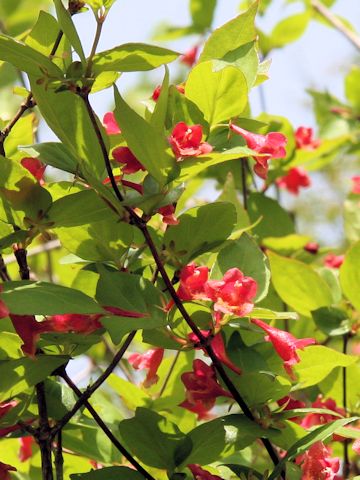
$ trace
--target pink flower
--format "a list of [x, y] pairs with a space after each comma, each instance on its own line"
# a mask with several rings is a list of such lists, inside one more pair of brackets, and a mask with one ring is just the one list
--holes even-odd
[[20, 462], [24, 462], [27, 460], [32, 457], [32, 447], [35, 442], [34, 438], [31, 436], [25, 436], [27, 437], [22, 437], [19, 439], [20, 443], [19, 456], [18, 454]]
[[276, 180], [276, 184], [281, 188], [285, 189], [289, 192], [295, 195], [299, 195], [299, 190], [301, 187], [305, 188], [311, 186], [311, 180], [306, 171], [302, 168], [298, 167], [295, 167], [290, 169], [286, 175]]
[[344, 261], [345, 257], [345, 255], [336, 255], [332, 253], [329, 253], [324, 259], [324, 264], [326, 267], [333, 268], [340, 268]]
[[21, 160], [21, 165], [25, 168], [37, 179], [41, 186], [45, 183], [43, 177], [46, 167], [40, 160], [36, 158], [26, 157]]
[[303, 249], [312, 254], [316, 254], [318, 252], [319, 248], [319, 244], [316, 242], [309, 242], [303, 247], [305, 248]]
[[124, 167], [122, 167], [122, 172], [125, 174], [130, 174], [135, 173], [139, 171], [146, 171], [145, 167], [139, 162], [128, 147], [118, 147], [113, 150], [112, 154], [114, 159], [117, 163], [124, 164]]
[[360, 175], [358, 176], [353, 176], [351, 179], [351, 180], [353, 183], [353, 184], [352, 188], [351, 193], [356, 194], [360, 194]]
[[248, 131], [230, 122], [230, 129], [243, 137], [246, 141], [248, 147], [262, 155], [260, 156], [254, 156], [256, 163], [254, 170], [257, 175], [262, 179], [266, 179], [268, 170], [268, 161], [273, 158], [284, 158], [286, 154], [285, 146], [287, 142], [287, 138], [282, 133], [276, 132], [271, 132], [265, 135], [257, 134]]
[[[308, 429], [316, 425], [320, 425], [325, 424], [338, 419], [338, 416], [325, 413], [324, 414], [318, 413], [309, 413], [302, 420], [301, 424], [304, 428]], [[313, 408], [321, 408], [334, 411], [342, 416], [345, 416], [345, 411], [343, 408], [337, 407], [335, 400], [329, 398], [324, 401], [321, 393], [317, 398], [315, 402], [311, 403]]]
[[160, 208], [159, 207], [158, 213], [163, 217], [162, 219], [163, 223], [167, 224], [168, 225], [175, 225], [179, 224], [179, 220], [176, 218], [175, 213], [175, 207], [172, 205], [168, 205]]
[[301, 456], [297, 457], [296, 462], [297, 464], [301, 464], [302, 476], [302, 480], [334, 480], [337, 473], [340, 467], [340, 463], [338, 458], [331, 458], [331, 449], [326, 447], [322, 442], [316, 442]]
[[251, 312], [254, 305], [253, 300], [256, 294], [257, 288], [257, 283], [253, 278], [245, 276], [238, 268], [233, 268], [228, 270], [220, 281], [214, 280], [209, 280], [205, 285], [205, 293], [211, 300], [215, 302], [214, 308], [215, 312], [219, 312], [231, 314], [238, 316], [244, 316]]
[[99, 320], [102, 315], [96, 314], [97, 315], [74, 314], [64, 314], [62, 315], [55, 315], [51, 317], [48, 321], [50, 331], [57, 332], [72, 332], [84, 334], [90, 334], [103, 327]]
[[191, 67], [195, 64], [196, 61], [199, 48], [198, 46], [194, 46], [184, 53], [185, 54], [180, 57], [180, 61], [185, 64]]
[[41, 333], [52, 331], [50, 325], [48, 321], [38, 322], [34, 319], [36, 318], [32, 315], [19, 315], [9, 314], [13, 325], [16, 332], [22, 340], [23, 344], [21, 347], [22, 351], [27, 355], [34, 358], [36, 351], [36, 344], [39, 339]]
[[265, 339], [273, 344], [274, 348], [279, 356], [284, 360], [284, 367], [288, 374], [292, 376], [292, 366], [300, 361], [300, 359], [297, 353], [297, 349], [303, 350], [307, 345], [315, 344], [315, 340], [311, 338], [297, 339], [289, 333], [273, 327], [258, 319], [253, 319], [250, 321], [264, 330], [268, 335]]
[[180, 286], [177, 293], [180, 299], [186, 301], [196, 299], [207, 299], [205, 292], [205, 285], [208, 280], [209, 269], [205, 266], [198, 266], [194, 263], [190, 263], [183, 268], [180, 273]]
[[188, 464], [187, 466], [193, 475], [194, 479], [195, 480], [223, 480], [222, 478], [216, 475], [214, 475], [207, 471], [201, 468], [200, 465], [196, 464]]
[[18, 470], [14, 467], [10, 465], [0, 462], [0, 480], [11, 480], [11, 475], [8, 473], [11, 471], [16, 471]]
[[181, 379], [186, 388], [186, 397], [187, 403], [183, 402], [180, 406], [187, 408], [187, 404], [189, 403], [194, 406], [198, 406], [198, 402], [202, 402], [203, 406], [203, 411], [211, 409], [214, 405], [217, 397], [223, 396], [232, 398], [231, 394], [222, 388], [217, 381], [214, 367], [208, 365], [200, 359], [195, 359], [193, 362], [193, 372], [186, 372], [182, 374]]
[[[284, 411], [289, 410], [297, 409], [299, 408], [303, 408], [306, 406], [305, 403], [299, 400], [294, 399], [289, 396], [287, 396], [280, 399], [277, 402], [279, 406], [283, 406], [285, 405]], [[296, 423], [300, 423], [301, 421], [301, 417], [292, 417], [288, 419]]]
[[203, 133], [202, 132], [202, 125], [197, 125], [189, 126], [184, 122], [180, 122], [175, 126], [169, 139], [169, 142], [176, 157], [180, 161], [186, 157], [190, 157], [197, 156], [211, 152], [213, 147], [209, 144], [205, 142], [201, 142]]
[[129, 363], [136, 369], [148, 369], [147, 375], [143, 384], [147, 388], [148, 388], [157, 382], [159, 378], [157, 372], [163, 358], [164, 353], [164, 349], [160, 348], [154, 348], [156, 349], [151, 349], [146, 352], [142, 354], [136, 353], [131, 354], [128, 359]]
[[[232, 370], [236, 373], [240, 375], [242, 373], [240, 368], [237, 367], [230, 359], [227, 354], [221, 332], [219, 332], [212, 338], [210, 344], [216, 356], [221, 362]], [[193, 342], [195, 345], [199, 342], [198, 338], [195, 333], [190, 333], [188, 336], [189, 340]], [[210, 331], [205, 331], [201, 330], [202, 335], [207, 338], [212, 335]], [[206, 355], [206, 351], [204, 348], [204, 352]], [[200, 347], [194, 347], [197, 348], [202, 348]]]
[[120, 134], [121, 130], [116, 120], [113, 112], [108, 112], [104, 115], [103, 119], [103, 123], [105, 127], [107, 135], [111, 135]]
[[314, 149], [318, 148], [321, 143], [321, 141], [313, 138], [313, 129], [309, 127], [299, 126], [295, 132], [295, 136], [296, 146], [297, 149], [312, 150], [316, 150]]

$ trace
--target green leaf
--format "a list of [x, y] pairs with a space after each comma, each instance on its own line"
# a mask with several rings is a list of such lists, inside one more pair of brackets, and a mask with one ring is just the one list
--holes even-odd
[[127, 72], [140, 71], [146, 71], [154, 69], [162, 65], [172, 62], [179, 56], [178, 52], [160, 47], [141, 43], [127, 43], [106, 51], [101, 52], [95, 55], [93, 59], [93, 70], [96, 75], [105, 71]]
[[281, 255], [287, 256], [303, 248], [311, 239], [310, 237], [304, 235], [292, 234], [279, 237], [267, 237], [262, 240], [262, 244], [263, 246], [272, 250]]
[[352, 66], [351, 70], [345, 78], [345, 93], [347, 98], [356, 111], [360, 111], [360, 95], [359, 91], [358, 86], [360, 82], [360, 68], [357, 66]]
[[176, 451], [186, 438], [176, 425], [157, 413], [145, 408], [137, 408], [134, 418], [123, 420], [119, 425], [120, 434], [128, 447], [142, 462], [152, 467], [171, 470], [176, 466], [175, 457]]
[[311, 18], [311, 14], [310, 9], [309, 11], [293, 15], [286, 18], [277, 23], [271, 34], [270, 39], [272, 44], [272, 48], [280, 48], [290, 43], [295, 41], [302, 36], [306, 29]]
[[193, 25], [200, 29], [205, 30], [211, 26], [213, 20], [216, 4], [216, 0], [190, 0], [190, 11], [192, 19]]
[[0, 59], [10, 63], [15, 67], [21, 71], [23, 71], [38, 78], [46, 75], [57, 78], [62, 78], [62, 72], [49, 58], [30, 47], [4, 34], [0, 34]]
[[331, 292], [326, 282], [308, 265], [299, 261], [280, 256], [269, 251], [268, 255], [270, 262], [273, 283], [276, 291], [285, 303], [304, 316], [310, 317], [312, 311], [324, 306], [328, 306], [332, 304], [332, 297]]
[[294, 320], [298, 320], [299, 317], [297, 313], [293, 312], [277, 312], [264, 308], [257, 307], [259, 308], [254, 308], [250, 314], [249, 315], [250, 318], [257, 318], [269, 320], [281, 320], [287, 319]]
[[354, 306], [360, 312], [360, 299], [359, 295], [360, 287], [360, 240], [348, 250], [345, 257], [345, 260], [340, 269], [340, 282], [343, 292], [348, 299]]
[[296, 374], [297, 374], [299, 383], [297, 389], [301, 388], [302, 389], [314, 385], [316, 385], [322, 380], [335, 368], [339, 366], [346, 367], [354, 364], [358, 359], [354, 356], [346, 355], [330, 348], [323, 346], [318, 345], [314, 346], [309, 346], [303, 350], [296, 350], [300, 358], [300, 362], [293, 367]]
[[86, 60], [85, 56], [79, 36], [73, 22], [70, 14], [63, 4], [61, 0], [53, 0], [55, 7], [60, 27], [70, 42], [74, 49], [78, 55], [84, 67], [86, 64]]
[[206, 42], [202, 53], [198, 62], [202, 62], [214, 59], [221, 59], [228, 53], [247, 43], [254, 41], [257, 35], [254, 24], [255, 18], [257, 11], [257, 2], [254, 2], [247, 11], [228, 22], [213, 32]]
[[210, 125], [214, 125], [238, 115], [243, 112], [247, 104], [248, 99], [247, 95], [248, 91], [246, 78], [240, 70], [232, 66], [226, 66], [219, 71], [214, 71], [213, 67], [213, 63], [210, 61], [201, 63], [194, 67], [190, 73], [186, 83], [186, 88], [185, 95], [198, 106], [204, 114], [205, 119]]
[[105, 169], [103, 154], [84, 102], [82, 98], [69, 91], [56, 93], [48, 89], [46, 90], [43, 85], [37, 85], [33, 78], [31, 84], [32, 91], [38, 106], [47, 124], [70, 151], [72, 155], [79, 159], [80, 169], [83, 162], [92, 174], [98, 177], [102, 175]]
[[345, 237], [350, 243], [354, 243], [360, 240], [360, 218], [359, 199], [355, 198], [350, 198], [345, 200], [343, 213], [344, 217], [344, 223]]
[[[250, 467], [244, 465], [232, 464], [225, 464], [222, 466], [224, 466], [231, 470], [237, 477], [242, 478], [255, 478], [261, 480], [263, 479], [263, 475], [257, 471]], [[243, 477], [240, 476], [243, 475]]]
[[194, 102], [190, 101], [184, 94], [180, 93], [174, 85], [171, 85], [169, 89], [168, 96], [167, 121], [166, 122], [167, 128], [171, 129], [175, 125], [180, 122], [184, 122], [189, 125], [199, 124], [203, 126], [204, 132], [208, 132], [209, 128], [208, 124], [204, 119], [204, 115]]
[[143, 475], [136, 471], [127, 467], [107, 467], [97, 470], [93, 470], [87, 473], [73, 474], [69, 475], [71, 480], [143, 480]]
[[256, 302], [261, 300], [266, 297], [270, 281], [270, 272], [269, 263], [267, 257], [260, 249], [256, 243], [247, 233], [243, 233], [239, 240], [229, 242], [218, 254], [215, 270], [212, 274], [213, 278], [217, 276], [218, 270], [224, 275], [226, 271], [233, 267], [237, 267], [247, 276], [249, 276], [256, 280], [258, 287], [257, 289]]
[[48, 218], [50, 222], [53, 222], [55, 227], [71, 227], [80, 226], [84, 224], [107, 220], [117, 222], [118, 217], [108, 206], [104, 201], [99, 198], [95, 191], [91, 190], [83, 190], [83, 191], [65, 196], [55, 201], [48, 212]]
[[22, 358], [14, 360], [0, 361], [0, 402], [6, 400], [11, 397], [23, 392], [29, 388], [42, 381], [51, 374], [54, 370], [68, 361], [68, 357], [42, 355], [38, 355], [35, 360], [28, 358]]
[[78, 290], [50, 283], [43, 282], [21, 281], [12, 281], [5, 284], [0, 296], [7, 306], [11, 313], [21, 315], [49, 315], [73, 313], [84, 314], [89, 314], [104, 313], [102, 309], [94, 300]]
[[40, 160], [44, 163], [51, 166], [70, 173], [76, 173], [79, 167], [78, 159], [64, 144], [56, 142], [47, 142], [31, 145], [24, 145], [19, 147], [21, 151], [32, 157], [41, 159]]
[[249, 195], [248, 204], [248, 212], [251, 223], [255, 223], [261, 217], [261, 222], [256, 225], [252, 230], [254, 234], [258, 235], [260, 238], [269, 237], [280, 237], [294, 233], [294, 227], [293, 222], [289, 214], [280, 206], [278, 202], [259, 193], [253, 193]]
[[286, 462], [291, 460], [308, 450], [310, 446], [319, 441], [323, 441], [325, 440], [336, 431], [336, 429], [342, 426], [352, 422], [358, 419], [360, 417], [353, 417], [338, 420], [319, 427], [315, 429], [294, 444], [288, 449], [287, 454], [283, 457], [274, 470], [270, 476], [268, 480], [273, 480], [277, 479], [279, 474], [284, 468]]
[[337, 308], [331, 307], [322, 307], [312, 312], [312, 316], [318, 328], [326, 334], [326, 335], [333, 336], [343, 335], [347, 333], [351, 330], [351, 323], [347, 315], [344, 311]]
[[184, 265], [197, 256], [205, 252], [211, 251], [226, 240], [231, 233], [237, 219], [235, 207], [231, 203], [217, 202], [211, 204], [193, 208], [182, 214], [179, 218], [180, 224], [166, 230], [164, 237], [164, 244], [169, 252], [173, 252], [178, 256], [178, 260]]
[[151, 400], [151, 398], [144, 390], [140, 388], [136, 385], [127, 381], [120, 377], [114, 374], [112, 374], [108, 377], [107, 382], [112, 389], [118, 394], [122, 401], [129, 410], [134, 410], [138, 407], [146, 406]]
[[163, 132], [167, 113], [168, 96], [169, 82], [169, 70], [165, 65], [165, 73], [164, 78], [162, 83], [159, 97], [156, 102], [154, 110], [151, 117], [151, 125], [160, 132]]
[[115, 85], [114, 89], [115, 99], [115, 117], [121, 129], [128, 146], [137, 158], [146, 168], [151, 175], [161, 184], [165, 184], [168, 177], [171, 172], [175, 167], [176, 161], [174, 157], [168, 153], [168, 145], [164, 135], [151, 125], [133, 110], [129, 106], [123, 99]]

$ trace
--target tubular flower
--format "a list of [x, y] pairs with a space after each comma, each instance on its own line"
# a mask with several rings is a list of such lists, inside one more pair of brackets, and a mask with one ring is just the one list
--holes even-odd
[[303, 247], [305, 248], [303, 249], [312, 254], [316, 254], [318, 252], [319, 248], [319, 244], [316, 242], [309, 242]]
[[196, 464], [188, 464], [187, 466], [193, 475], [194, 479], [195, 480], [223, 480], [222, 478], [216, 475], [214, 475], [207, 471], [201, 468], [200, 465]]
[[37, 179], [41, 186], [45, 183], [43, 177], [46, 167], [39, 159], [30, 157], [26, 157], [21, 160], [21, 165], [25, 168]]
[[233, 268], [228, 270], [220, 281], [214, 280], [209, 280], [205, 285], [205, 293], [211, 300], [215, 302], [214, 307], [215, 312], [219, 312], [231, 314], [238, 316], [244, 316], [251, 312], [254, 305], [253, 301], [257, 290], [257, 283], [253, 278], [245, 276], [238, 268]]
[[[198, 266], [193, 262], [183, 267], [180, 273], [180, 285], [178, 289], [177, 294], [180, 299], [184, 301], [190, 301], [195, 299], [200, 300], [209, 300], [208, 296], [205, 293], [205, 285], [208, 280], [209, 269], [205, 266]], [[166, 307], [166, 310], [169, 311], [172, 307], [174, 305], [174, 301], [171, 299]]]
[[[154, 90], [152, 95], [151, 98], [156, 102], [158, 99], [160, 95], [161, 91], [161, 87], [159, 84]], [[175, 85], [175, 87], [178, 91], [179, 93], [183, 94], [185, 93], [185, 89], [183, 85]]]
[[184, 53], [185, 54], [180, 57], [180, 61], [185, 64], [191, 67], [194, 65], [197, 59], [197, 56], [199, 48], [198, 46], [194, 46]]
[[159, 207], [158, 213], [163, 217], [162, 219], [163, 223], [167, 224], [168, 225], [175, 225], [179, 224], [179, 220], [176, 218], [175, 213], [175, 207], [172, 205], [168, 205], [160, 208]]
[[[280, 399], [277, 402], [279, 406], [285, 406], [283, 410], [291, 410], [300, 408], [304, 408], [306, 406], [305, 403], [299, 400], [294, 399], [289, 396], [287, 396]], [[301, 423], [301, 417], [292, 417], [288, 419], [296, 423]]]
[[13, 325], [16, 332], [22, 340], [23, 344], [21, 347], [23, 353], [31, 357], [34, 357], [36, 352], [36, 344], [40, 337], [40, 334], [48, 332], [52, 330], [48, 321], [38, 322], [34, 319], [36, 318], [32, 315], [19, 315], [9, 314]]
[[340, 268], [344, 261], [345, 257], [344, 255], [336, 255], [332, 253], [329, 253], [324, 259], [324, 265], [327, 267], [332, 268], [336, 268], [336, 269]]
[[213, 147], [209, 144], [205, 142], [201, 142], [203, 133], [201, 125], [188, 126], [185, 122], [179, 122], [174, 128], [168, 140], [177, 159], [179, 161], [186, 157], [190, 157], [197, 156], [211, 152]]
[[121, 130], [118, 124], [117, 123], [113, 112], [108, 112], [104, 115], [103, 119], [103, 123], [105, 127], [107, 135], [111, 135], [120, 134]]
[[146, 171], [145, 167], [139, 162], [128, 147], [118, 147], [113, 150], [112, 154], [116, 162], [124, 165], [122, 168], [122, 172], [125, 174], [130, 174], [135, 173], [139, 171]]
[[11, 480], [11, 476], [9, 472], [12, 471], [16, 471], [18, 470], [14, 467], [10, 465], [4, 463], [0, 461], [0, 480]]
[[32, 457], [32, 447], [35, 442], [33, 437], [31, 436], [25, 436], [27, 437], [22, 437], [19, 439], [20, 443], [20, 447], [18, 456], [20, 461], [24, 462], [30, 458]]
[[351, 179], [351, 180], [353, 184], [352, 188], [351, 193], [356, 194], [360, 194], [360, 175], [356, 176], [353, 176]]
[[143, 384], [147, 388], [148, 388], [157, 382], [159, 378], [157, 372], [163, 358], [164, 353], [164, 349], [160, 348], [154, 348], [156, 349], [151, 349], [146, 352], [142, 354], [136, 353], [131, 354], [128, 359], [129, 363], [136, 369], [148, 369], [147, 375]]
[[276, 184], [281, 188], [285, 189], [289, 192], [297, 196], [301, 187], [305, 188], [311, 186], [311, 180], [306, 171], [302, 168], [298, 167], [295, 167], [290, 169], [286, 175], [276, 180]]
[[297, 457], [296, 462], [297, 464], [301, 464], [302, 476], [302, 480], [334, 480], [340, 467], [339, 458], [335, 458], [331, 457], [331, 449], [327, 447], [321, 442], [316, 442], [301, 456]]
[[59, 332], [72, 332], [85, 334], [89, 334], [103, 327], [99, 320], [102, 315], [68, 314], [64, 314], [62, 315], [54, 315], [48, 320], [48, 324], [50, 328], [50, 331]]
[[315, 139], [313, 138], [314, 132], [313, 134], [313, 129], [309, 127], [299, 126], [295, 132], [295, 136], [296, 146], [297, 149], [312, 150], [314, 150], [319, 147], [319, 146], [321, 142], [319, 139]]
[[[225, 365], [236, 373], [240, 375], [242, 373], [240, 368], [239, 368], [231, 361], [226, 352], [224, 343], [223, 338], [221, 332], [218, 332], [211, 340], [211, 346], [217, 358]], [[193, 342], [194, 344], [198, 344], [198, 338], [193, 332], [188, 335], [189, 340]], [[201, 331], [204, 337], [209, 337], [212, 333], [209, 331]], [[205, 354], [207, 350], [203, 349]], [[201, 348], [200, 346], [195, 348]]]
[[315, 340], [311, 338], [297, 339], [289, 333], [273, 327], [258, 319], [252, 319], [251, 322], [262, 328], [268, 335], [264, 338], [273, 344], [274, 348], [279, 356], [284, 360], [284, 367], [288, 374], [292, 376], [292, 366], [300, 361], [300, 359], [297, 353], [297, 349], [304, 349], [307, 345], [315, 344]]
[[180, 405], [184, 407], [190, 403], [190, 405], [197, 406], [200, 401], [206, 410], [210, 410], [214, 405], [217, 397], [224, 396], [232, 398], [231, 394], [223, 389], [217, 381], [215, 371], [213, 367], [208, 365], [200, 359], [195, 359], [193, 362], [193, 372], [186, 372], [182, 374], [181, 379], [186, 388], [186, 402]]
[[282, 133], [276, 132], [271, 132], [265, 135], [257, 134], [248, 131], [231, 123], [230, 124], [230, 129], [243, 137], [246, 141], [248, 147], [262, 155], [260, 156], [254, 156], [256, 163], [254, 170], [257, 175], [262, 179], [266, 179], [268, 170], [268, 161], [273, 158], [284, 158], [286, 154], [285, 146], [287, 142], [287, 138]]

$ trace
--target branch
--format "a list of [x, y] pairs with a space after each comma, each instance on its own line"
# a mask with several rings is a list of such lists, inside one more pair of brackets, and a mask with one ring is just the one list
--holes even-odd
[[[135, 336], [136, 331], [132, 331], [127, 337], [120, 349], [104, 372], [99, 377], [91, 386], [88, 386], [86, 390], [80, 394], [79, 398], [72, 409], [61, 419], [60, 419], [56, 425], [52, 430], [52, 436], [53, 438], [71, 419], [81, 407], [87, 404], [87, 401], [94, 392], [100, 387], [113, 371], [121, 359]], [[64, 367], [59, 367], [61, 368], [54, 373], [57, 374], [63, 378], [66, 373]]]
[[[96, 422], [113, 444], [128, 461], [135, 467], [137, 471], [143, 475], [145, 479], [150, 480], [155, 480], [154, 477], [143, 468], [119, 441], [113, 434], [95, 410], [87, 400], [85, 400], [84, 404], [93, 417]], [[68, 385], [74, 392], [79, 398], [83, 399], [83, 394], [73, 382], [64, 370], [60, 375]]]
[[[348, 448], [348, 439], [344, 439], [343, 446], [344, 457], [343, 474], [344, 478], [348, 478], [350, 471], [350, 464]], [[346, 367], [343, 366], [342, 373], [343, 407], [345, 411], [345, 416], [349, 415], [348, 414], [347, 409], [347, 374]], [[343, 352], [346, 356], [347, 351], [347, 347], [349, 336], [348, 332], [343, 335]]]
[[0, 277], [2, 281], [10, 281], [11, 279], [8, 273], [7, 268], [3, 257], [0, 253]]
[[64, 462], [62, 448], [62, 431], [60, 430], [57, 435], [57, 440], [55, 452], [55, 462], [56, 480], [63, 480], [63, 466]]
[[324, 18], [336, 29], [344, 36], [360, 51], [360, 37], [354, 32], [345, 25], [345, 23], [332, 12], [319, 0], [311, 0], [311, 5], [314, 9], [317, 12]]
[[30, 272], [27, 261], [27, 253], [26, 249], [20, 247], [20, 248], [16, 245], [14, 248], [14, 254], [19, 267], [20, 278], [23, 280], [29, 280], [30, 278]]
[[42, 480], [53, 480], [52, 460], [51, 455], [51, 443], [50, 428], [47, 410], [45, 391], [44, 383], [42, 382], [36, 385], [36, 391], [38, 407], [39, 417], [39, 429], [36, 436], [36, 439], [39, 445], [41, 454], [42, 474]]

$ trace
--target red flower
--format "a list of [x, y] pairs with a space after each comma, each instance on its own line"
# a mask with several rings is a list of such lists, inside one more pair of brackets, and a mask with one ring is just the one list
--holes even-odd
[[175, 225], [179, 224], [179, 221], [174, 214], [175, 212], [175, 207], [172, 205], [168, 205], [160, 208], [159, 207], [158, 213], [162, 215], [163, 216], [162, 220], [164, 224], [171, 225]]
[[245, 138], [248, 148], [250, 148], [263, 156], [254, 156], [256, 163], [254, 170], [257, 175], [262, 179], [266, 179], [268, 170], [268, 161], [273, 158], [284, 158], [286, 154], [285, 146], [287, 142], [287, 138], [282, 133], [276, 132], [271, 132], [266, 135], [256, 134], [248, 131], [231, 123], [230, 124], [230, 129]]
[[188, 464], [187, 466], [193, 475], [194, 479], [195, 480], [223, 480], [222, 478], [216, 475], [214, 475], [207, 471], [201, 468], [200, 465], [196, 464]]
[[48, 321], [38, 322], [36, 321], [34, 316], [30, 315], [19, 315], [9, 314], [13, 325], [16, 332], [23, 341], [23, 345], [21, 347], [22, 351], [27, 355], [31, 357], [35, 357], [36, 348], [36, 344], [39, 338], [41, 333], [43, 333], [51, 331], [51, 327]]
[[295, 195], [299, 195], [299, 190], [302, 186], [305, 188], [311, 186], [311, 179], [303, 168], [295, 167], [290, 169], [286, 175], [276, 180], [276, 184], [281, 188], [285, 188], [289, 192]]
[[189, 402], [187, 399], [180, 404], [178, 405], [180, 406], [196, 414], [197, 414], [197, 419], [200, 420], [209, 420], [213, 418], [215, 417], [213, 415], [209, 413], [213, 405], [209, 407], [206, 403], [206, 406], [202, 401], [198, 400], [194, 402]]
[[21, 160], [21, 165], [25, 168], [39, 181], [40, 185], [43, 185], [44, 183], [43, 177], [46, 167], [40, 160], [36, 158], [26, 157]]
[[326, 447], [322, 442], [316, 442], [301, 456], [297, 457], [296, 462], [297, 464], [301, 464], [302, 476], [302, 480], [334, 480], [335, 477], [340, 467], [340, 463], [338, 458], [331, 458], [331, 449]]
[[297, 353], [297, 349], [304, 349], [307, 345], [315, 344], [315, 340], [311, 338], [297, 339], [289, 333], [273, 327], [258, 319], [253, 319], [250, 321], [264, 330], [268, 335], [265, 339], [273, 344], [274, 348], [279, 356], [284, 360], [284, 368], [290, 376], [292, 373], [291, 367], [300, 361], [300, 359]]
[[[284, 406], [285, 404], [285, 408], [282, 410], [291, 410], [300, 408], [304, 408], [306, 406], [305, 403], [299, 400], [294, 399], [289, 396], [287, 396], [280, 399], [277, 402], [279, 406]], [[294, 422], [299, 423], [302, 421], [301, 417], [292, 417], [288, 419]]]
[[254, 305], [253, 300], [256, 294], [257, 288], [257, 283], [253, 278], [245, 276], [243, 274], [238, 268], [233, 268], [228, 270], [220, 281], [214, 280], [209, 280], [205, 286], [205, 293], [211, 300], [215, 302], [214, 309], [217, 312], [232, 314], [239, 316], [244, 316], [251, 312]]
[[113, 135], [122, 133], [121, 132], [121, 130], [116, 120], [113, 112], [108, 112], [104, 115], [103, 120], [103, 124], [105, 125], [106, 133], [109, 135]]
[[[161, 87], [159, 84], [154, 90], [151, 98], [156, 102], [158, 99], [160, 95], [161, 91]], [[185, 93], [185, 89], [183, 85], [176, 85], [175, 87], [178, 91], [179, 93], [183, 94]]]
[[177, 293], [180, 299], [186, 301], [196, 299], [208, 299], [204, 289], [205, 285], [208, 280], [208, 275], [209, 271], [208, 267], [204, 266], [198, 266], [194, 263], [190, 263], [183, 268], [180, 273], [180, 286]]
[[20, 443], [19, 456], [18, 454], [20, 462], [24, 462], [27, 460], [32, 457], [32, 447], [35, 442], [33, 437], [31, 436], [25, 436], [27, 437], [22, 437], [19, 439]]
[[47, 331], [62, 332], [66, 333], [71, 332], [86, 334], [90, 334], [103, 327], [99, 320], [102, 315], [68, 314], [64, 314], [62, 315], [54, 315], [48, 320], [49, 330]]
[[184, 122], [180, 122], [175, 126], [169, 139], [169, 142], [176, 157], [180, 161], [186, 157], [190, 157], [197, 156], [211, 152], [213, 147], [209, 144], [205, 142], [201, 142], [203, 133], [202, 132], [202, 125], [197, 125], [189, 126]]
[[[335, 420], [340, 417], [326, 413], [309, 413], [303, 418], [301, 422], [301, 426], [308, 429], [316, 425], [321, 425], [326, 424]], [[339, 414], [344, 417], [347, 414], [343, 408], [337, 407], [335, 400], [329, 398], [323, 401], [323, 397], [320, 393], [317, 398], [315, 402], [311, 403], [313, 408], [317, 408], [331, 410]], [[333, 437], [334, 440], [343, 441], [345, 438], [335, 434]]]
[[295, 132], [295, 136], [296, 146], [297, 149], [312, 150], [314, 150], [319, 147], [321, 141], [313, 138], [313, 129], [309, 127], [299, 126]]
[[356, 194], [360, 194], [360, 175], [358, 176], [353, 176], [351, 179], [351, 180], [353, 183], [353, 184], [352, 188], [351, 193]]
[[125, 174], [130, 174], [135, 173], [139, 171], [146, 171], [145, 167], [139, 162], [128, 147], [118, 147], [113, 150], [112, 154], [115, 161], [119, 163], [124, 164], [124, 167], [122, 167], [122, 172]]
[[147, 388], [148, 388], [157, 382], [159, 378], [157, 372], [163, 358], [164, 353], [164, 349], [160, 348], [154, 348], [156, 349], [151, 349], [146, 352], [142, 354], [136, 353], [131, 354], [128, 359], [129, 363], [136, 369], [148, 369], [147, 375], [143, 384]]
[[345, 257], [344, 255], [336, 255], [332, 253], [329, 253], [324, 259], [324, 264], [326, 267], [333, 268], [340, 268], [344, 261]]
[[319, 248], [319, 244], [316, 242], [309, 242], [303, 247], [305, 248], [303, 249], [312, 254], [316, 254], [318, 252]]
[[186, 51], [184, 55], [180, 56], [180, 61], [185, 64], [191, 67], [195, 64], [196, 61], [199, 48], [199, 46], [195, 46]]
[[208, 365], [200, 359], [195, 359], [193, 362], [193, 372], [186, 372], [182, 374], [181, 379], [186, 388], [186, 400], [192, 405], [196, 405], [198, 401], [203, 403], [204, 409], [210, 410], [214, 405], [217, 397], [224, 396], [232, 398], [231, 394], [223, 389], [217, 381], [214, 367]]
[[14, 467], [10, 465], [0, 462], [0, 480], [11, 480], [11, 477], [9, 473], [11, 471], [16, 471], [18, 470]]

